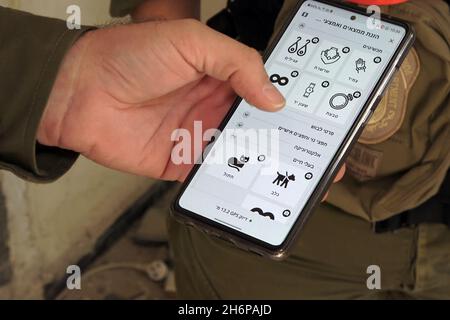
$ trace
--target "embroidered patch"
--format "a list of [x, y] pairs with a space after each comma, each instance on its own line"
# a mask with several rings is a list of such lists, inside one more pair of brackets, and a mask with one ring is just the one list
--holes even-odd
[[420, 61], [416, 51], [412, 49], [402, 64], [398, 72], [394, 77], [386, 94], [366, 126], [359, 140], [360, 143], [367, 144], [377, 144], [386, 141], [396, 133], [402, 126], [406, 112], [409, 92], [414, 84], [420, 71]]
[[350, 174], [360, 181], [364, 181], [369, 180], [376, 177], [377, 173], [383, 157], [383, 153], [369, 148], [361, 144], [357, 143], [353, 148], [346, 162], [347, 168]]

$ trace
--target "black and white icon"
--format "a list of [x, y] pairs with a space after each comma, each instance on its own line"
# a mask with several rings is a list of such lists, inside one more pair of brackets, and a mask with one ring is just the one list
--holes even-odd
[[356, 91], [356, 92], [352, 94], [338, 93], [334, 94], [330, 99], [329, 103], [332, 108], [336, 110], [341, 110], [348, 106], [349, 103], [355, 99], [360, 98], [362, 94], [358, 91]]
[[360, 71], [366, 72], [366, 61], [364, 59], [360, 58], [358, 59], [357, 59], [355, 63], [356, 65], [356, 69], [357, 73], [360, 73]]
[[266, 160], [266, 156], [264, 155], [259, 155], [257, 159], [259, 163], [260, 162], [264, 162]]
[[288, 49], [288, 52], [292, 54], [297, 52], [298, 50], [299, 44], [302, 39], [302, 37], [297, 37], [296, 43], [295, 41]]
[[328, 88], [330, 86], [330, 82], [328, 81], [323, 81], [322, 84], [323, 89], [324, 88]]
[[282, 76], [278, 74], [272, 74], [270, 77], [270, 81], [273, 83], [278, 84], [280, 86], [286, 86], [289, 82], [289, 78], [284, 76]]
[[291, 77], [295, 78], [299, 76], [299, 72], [295, 70], [291, 72]]
[[272, 183], [272, 184], [276, 184], [278, 186], [286, 188], [288, 187], [289, 182], [294, 181], [295, 181], [295, 175], [291, 174], [291, 175], [286, 172], [286, 174], [281, 174], [278, 172], [277, 171], [277, 176], [273, 182]]
[[291, 215], [291, 211], [287, 209], [283, 211], [282, 215], [287, 218], [288, 217]]
[[258, 207], [256, 207], [250, 210], [250, 211], [258, 214], [264, 217], [266, 217], [272, 220], [275, 220], [275, 218], [274, 214], [270, 212], [266, 212], [262, 209]]
[[250, 159], [250, 158], [245, 156], [241, 156], [239, 159], [235, 157], [231, 157], [228, 161], [228, 166], [232, 168], [237, 170], [239, 173], [240, 171]]
[[305, 174], [305, 179], [307, 180], [311, 180], [313, 178], [313, 174], [310, 172], [309, 172]]
[[350, 52], [350, 48], [348, 47], [344, 47], [342, 50], [342, 52], [346, 54]]
[[329, 64], [333, 64], [337, 62], [341, 59], [341, 56], [337, 48], [333, 47], [330, 48], [321, 52], [321, 59], [323, 63], [329, 65]]
[[306, 88], [304, 93], [302, 97], [309, 98], [312, 93], [314, 93], [315, 89], [316, 83], [311, 82], [307, 88]]
[[374, 59], [374, 63], [378, 64], [381, 63], [382, 59], [381, 57], [375, 57]]
[[313, 39], [307, 39], [303, 45], [301, 46], [300, 42], [302, 41], [302, 37], [297, 37], [297, 40], [288, 48], [288, 52], [292, 54], [296, 53], [297, 55], [301, 57], [307, 54], [308, 46], [310, 43], [316, 44], [320, 41], [318, 37], [314, 37]]

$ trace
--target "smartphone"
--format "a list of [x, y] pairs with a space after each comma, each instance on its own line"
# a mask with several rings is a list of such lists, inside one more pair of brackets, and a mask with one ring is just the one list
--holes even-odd
[[278, 260], [285, 258], [316, 205], [320, 203], [355, 142], [380, 101], [391, 79], [407, 54], [415, 39], [415, 32], [406, 22], [384, 15], [377, 17], [360, 7], [345, 5], [340, 2], [320, 0], [308, 0], [299, 2], [284, 27], [265, 54], [265, 66], [271, 80], [285, 96], [287, 103], [283, 110], [273, 113], [258, 110], [242, 99], [237, 99], [219, 128], [221, 133], [208, 148], [204, 161], [194, 167], [173, 204], [172, 211], [176, 218], [209, 234], [231, 242], [243, 249]]

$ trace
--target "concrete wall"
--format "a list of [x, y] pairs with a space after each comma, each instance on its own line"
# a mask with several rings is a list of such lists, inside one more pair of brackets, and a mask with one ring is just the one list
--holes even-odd
[[56, 183], [45, 185], [31, 184], [20, 180], [8, 173], [0, 173], [1, 188], [5, 198], [10, 262], [12, 271], [10, 282], [0, 288], [0, 298], [40, 298], [42, 294], [42, 285], [62, 276], [67, 266], [77, 261], [91, 249], [95, 241], [129, 205], [143, 193], [151, 183], [149, 180], [115, 172], [100, 167], [84, 159], [80, 159], [72, 170]]
[[[75, 263], [82, 256], [91, 250], [95, 241], [127, 207], [141, 195], [154, 182], [146, 179], [119, 173], [100, 167], [82, 157], [68, 174], [55, 183], [47, 185], [40, 185], [27, 183], [6, 172], [0, 172], [0, 298], [41, 298], [43, 293], [43, 285], [61, 277], [69, 264]], [[77, 4], [82, 8], [82, 24], [103, 24], [109, 20], [108, 10], [109, 0], [0, 0], [1, 5], [59, 18], [66, 18], [66, 9], [69, 4]], [[225, 0], [204, 0], [202, 12], [204, 19], [224, 7]]]
[[226, 0], [202, 0], [201, 12], [202, 20], [204, 21], [221, 10], [226, 6]]

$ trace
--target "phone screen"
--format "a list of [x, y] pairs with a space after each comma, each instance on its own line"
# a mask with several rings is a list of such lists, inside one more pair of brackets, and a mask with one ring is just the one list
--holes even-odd
[[203, 163], [192, 178], [180, 198], [178, 205], [183, 209], [207, 219], [215, 223], [273, 246], [280, 246], [284, 241], [352, 127], [407, 33], [405, 27], [384, 21], [376, 28], [372, 27], [367, 16], [316, 1], [305, 1], [301, 6], [268, 58], [265, 65], [271, 80], [285, 96], [287, 103], [284, 109], [275, 113], [261, 111], [242, 100], [234, 111], [221, 134], [210, 149]]

